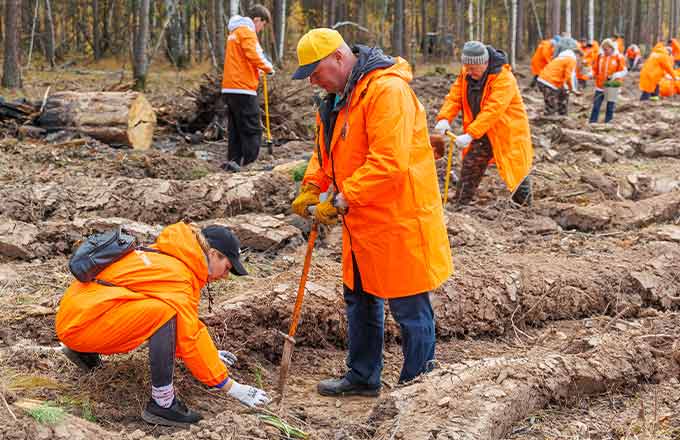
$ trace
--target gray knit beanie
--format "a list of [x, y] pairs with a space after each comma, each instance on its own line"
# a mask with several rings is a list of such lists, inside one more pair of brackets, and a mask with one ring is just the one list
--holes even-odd
[[462, 52], [462, 58], [461, 60], [463, 64], [468, 64], [477, 65], [484, 64], [488, 63], [489, 55], [486, 46], [482, 42], [478, 41], [469, 41], [464, 44]]

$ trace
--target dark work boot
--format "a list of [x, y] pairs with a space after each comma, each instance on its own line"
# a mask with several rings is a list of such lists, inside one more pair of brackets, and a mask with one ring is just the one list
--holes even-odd
[[142, 415], [142, 419], [148, 423], [157, 425], [186, 427], [203, 419], [202, 415], [187, 408], [185, 404], [175, 397], [171, 406], [167, 408], [161, 408], [152, 398], [148, 403]]
[[319, 394], [326, 396], [348, 396], [355, 395], [371, 397], [377, 397], [380, 393], [380, 387], [377, 388], [362, 384], [352, 384], [344, 377], [340, 379], [327, 379], [320, 382], [317, 387]]
[[78, 352], [69, 348], [64, 345], [62, 348], [62, 352], [70, 361], [81, 369], [85, 372], [91, 372], [96, 368], [101, 366], [102, 364], [101, 358], [99, 354], [95, 353], [88, 353]]

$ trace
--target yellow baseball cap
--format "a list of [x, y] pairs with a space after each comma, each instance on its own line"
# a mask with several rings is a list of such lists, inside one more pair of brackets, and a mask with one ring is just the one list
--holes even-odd
[[297, 47], [298, 62], [299, 66], [291, 78], [297, 80], [304, 79], [310, 76], [320, 61], [332, 53], [344, 43], [344, 40], [337, 30], [326, 28], [316, 28], [303, 35], [299, 41]]

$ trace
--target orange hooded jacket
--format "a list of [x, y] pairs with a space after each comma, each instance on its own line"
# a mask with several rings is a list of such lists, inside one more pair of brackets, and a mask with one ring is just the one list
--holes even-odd
[[325, 128], [321, 115], [317, 112], [317, 139], [314, 151], [302, 183], [313, 184], [325, 192], [334, 181], [347, 200], [349, 209], [343, 220], [343, 281], [350, 289], [354, 289], [353, 253], [360, 272], [363, 290], [381, 298], [392, 298], [410, 296], [435, 289], [449, 277], [453, 270], [451, 251], [443, 216], [442, 199], [439, 191], [433, 152], [429, 140], [425, 110], [408, 84], [412, 78], [410, 66], [400, 57], [392, 66], [370, 70], [359, 79], [337, 116], [327, 152]]
[[514, 190], [530, 172], [533, 158], [533, 149], [527, 115], [516, 80], [509, 65], [504, 65], [499, 74], [489, 74], [483, 91], [479, 114], [474, 119], [467, 98], [467, 73], [464, 67], [452, 86], [436, 119], [445, 119], [451, 121], [462, 109], [464, 131], [475, 139], [479, 139], [486, 134], [491, 144], [495, 161], [497, 165], [499, 174], [505, 182], [510, 191]]
[[536, 49], [533, 56], [531, 60], [531, 70], [533, 75], [539, 75], [543, 69], [552, 59], [554, 51], [554, 47], [551, 40], [543, 40]]
[[259, 84], [259, 70], [269, 73], [273, 71], [272, 65], [265, 57], [257, 38], [254, 22], [250, 18], [237, 15], [230, 18], [228, 26], [229, 34], [227, 39], [222, 84], [222, 93], [227, 93], [255, 95]]
[[105, 286], [95, 282], [83, 283], [75, 280], [63, 295], [56, 318], [56, 331], [60, 340], [71, 349], [83, 352], [94, 352], [103, 354], [124, 353], [135, 349], [151, 336], [174, 315], [177, 319], [176, 356], [183, 359], [186, 366], [198, 380], [209, 386], [222, 386], [227, 382], [228, 371], [219, 358], [218, 353], [205, 325], [198, 319], [198, 308], [201, 288], [206, 284], [208, 276], [207, 260], [189, 226], [182, 222], [167, 227], [162, 231], [153, 247], [165, 253], [134, 251], [106, 268], [98, 275], [98, 279], [112, 283], [117, 287]]
[[573, 89], [572, 76], [574, 74], [577, 63], [576, 57], [573, 51], [569, 50], [565, 50], [549, 63], [543, 70], [539, 76], [539, 81], [556, 89], [561, 89], [566, 85], [568, 89]]
[[613, 79], [622, 80], [627, 73], [626, 63], [624, 57], [620, 54], [615, 52], [608, 56], [603, 53], [598, 56], [593, 67], [593, 76], [595, 80], [595, 85], [597, 90], [604, 90], [604, 84], [609, 78]]
[[672, 40], [671, 38], [671, 46], [672, 54], [674, 61], [680, 61], [680, 43], [677, 39], [673, 38]]
[[642, 92], [653, 93], [665, 73], [672, 76], [674, 75], [672, 57], [667, 52], [663, 44], [657, 44], [648, 58], [643, 65], [640, 74], [639, 87]]
[[630, 45], [626, 51], [626, 57], [629, 59], [634, 60], [638, 57], [641, 56], [641, 52], [638, 46], [634, 45]]
[[[674, 96], [680, 94], [680, 81], [675, 81], [670, 78], [665, 74], [664, 77], [660, 80], [659, 85], [660, 90], [659, 95], [663, 97], [669, 97]], [[680, 69], [675, 69], [675, 77], [680, 79]]]

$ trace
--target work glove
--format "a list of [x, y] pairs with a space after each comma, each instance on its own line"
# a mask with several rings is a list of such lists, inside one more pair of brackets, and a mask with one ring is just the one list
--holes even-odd
[[316, 205], [314, 216], [317, 221], [322, 224], [329, 225], [333, 225], [337, 224], [338, 218], [338, 210], [333, 204], [333, 199], [328, 199]]
[[441, 134], [443, 135], [448, 129], [448, 131], [452, 131], [449, 121], [445, 119], [440, 119], [436, 124], [434, 129], [435, 133]]
[[292, 203], [292, 209], [294, 213], [302, 217], [307, 217], [310, 215], [308, 208], [311, 206], [319, 204], [320, 189], [314, 185], [308, 184], [302, 186], [300, 193]]
[[225, 350], [218, 350], [218, 355], [221, 361], [228, 367], [234, 366], [238, 359], [237, 356], [230, 352]]
[[472, 142], [473, 138], [468, 134], [463, 134], [461, 135], [456, 137], [455, 144], [459, 147], [464, 147], [468, 145]]
[[265, 391], [255, 387], [240, 384], [234, 380], [230, 378], [231, 386], [227, 392], [228, 395], [236, 399], [243, 404], [251, 408], [268, 404], [271, 400], [267, 395]]

